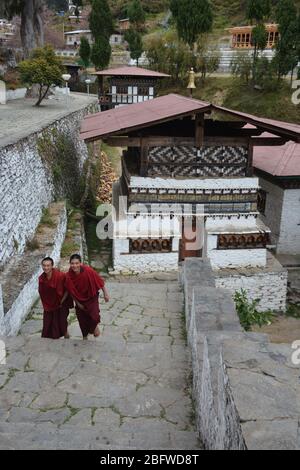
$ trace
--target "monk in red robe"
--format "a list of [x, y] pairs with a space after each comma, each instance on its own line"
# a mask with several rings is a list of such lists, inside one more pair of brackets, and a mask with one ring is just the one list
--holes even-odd
[[70, 268], [66, 275], [66, 288], [75, 302], [76, 313], [83, 338], [87, 340], [88, 334], [92, 334], [96, 337], [100, 336], [99, 322], [100, 324], [99, 294], [99, 290], [103, 291], [105, 301], [109, 302], [109, 296], [103, 278], [95, 271], [87, 265], [82, 264], [80, 255], [75, 254], [70, 257]]
[[44, 272], [39, 277], [39, 294], [44, 308], [42, 338], [58, 339], [62, 337], [69, 338], [68, 329], [68, 320], [69, 308], [73, 308], [73, 299], [69, 296], [65, 286], [65, 274], [54, 268], [53, 258], [47, 257], [42, 260], [42, 268]]

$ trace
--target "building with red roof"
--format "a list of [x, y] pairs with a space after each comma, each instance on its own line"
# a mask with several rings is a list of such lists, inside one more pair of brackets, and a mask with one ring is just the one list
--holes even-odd
[[[170, 94], [126, 106], [120, 106], [85, 117], [81, 129], [81, 138], [87, 142], [93, 142], [100, 139], [109, 145], [123, 148], [122, 163], [122, 175], [113, 192], [113, 264], [116, 272], [124, 271], [133, 273], [170, 270], [178, 270], [178, 263], [189, 257], [208, 258], [216, 274], [218, 285], [234, 291], [245, 288], [252, 299], [262, 297], [260, 309], [285, 310], [287, 282], [287, 274], [268, 249], [272, 243], [270, 228], [261, 220], [258, 204], [261, 200], [259, 178], [254, 173], [253, 159], [261, 149], [270, 148], [270, 162], [272, 152], [287, 144], [289, 158], [294, 159], [294, 149], [300, 145], [300, 126], [243, 113], [184, 96]], [[278, 163], [281, 173], [286, 166]], [[102, 71], [99, 75], [112, 72]]]
[[272, 242], [276, 247], [277, 253], [281, 254], [300, 255], [300, 144], [292, 141], [289, 141], [280, 146], [262, 146], [254, 149], [254, 161], [255, 173], [259, 176], [261, 189], [260, 194], [260, 209], [262, 214], [262, 218], [272, 230]]

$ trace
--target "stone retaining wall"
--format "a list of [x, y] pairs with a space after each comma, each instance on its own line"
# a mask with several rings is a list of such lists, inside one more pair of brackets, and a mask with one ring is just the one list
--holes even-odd
[[[59, 263], [61, 247], [65, 237], [67, 222], [67, 217], [66, 208], [64, 203], [56, 203], [56, 214], [53, 220], [55, 224], [55, 228], [51, 229], [47, 234], [46, 244], [36, 253], [31, 253], [26, 256], [21, 256], [16, 259], [12, 259], [1, 274], [0, 279], [0, 335], [7, 336], [17, 335], [22, 322], [28, 314], [32, 306], [38, 297], [38, 277], [41, 273], [40, 261], [45, 256], [50, 256], [54, 259], [55, 263]], [[14, 287], [15, 293], [10, 292]]]
[[277, 312], [286, 312], [286, 306], [288, 274], [287, 269], [283, 268], [271, 253], [268, 253], [267, 260], [267, 266], [262, 268], [232, 269], [216, 270], [214, 271], [216, 287], [229, 290], [232, 294], [242, 289], [246, 290], [249, 300], [259, 299], [259, 303], [257, 306], [257, 311], [264, 311], [271, 310]]
[[241, 328], [230, 291], [216, 288], [213, 272], [208, 261], [192, 258], [183, 262], [182, 279], [185, 295], [185, 309], [188, 340], [192, 355], [193, 383], [193, 396], [195, 404], [197, 430], [206, 449], [236, 450], [253, 449], [300, 449], [299, 434], [300, 401], [299, 368], [291, 363], [291, 355], [293, 351], [289, 345], [276, 345], [269, 343], [267, 335], [252, 333], [245, 333]]
[[[53, 176], [48, 164], [41, 158], [38, 146], [39, 138], [46, 133], [58, 131], [70, 135], [80, 158], [81, 168], [88, 155], [87, 148], [84, 142], [79, 140], [79, 126], [84, 116], [95, 108], [95, 104], [86, 106], [57, 120], [43, 130], [29, 135], [13, 144], [0, 148], [0, 180], [1, 196], [0, 219], [0, 267], [4, 266], [11, 256], [23, 253], [27, 240], [32, 237], [40, 220], [43, 208], [48, 206], [55, 196], [54, 191]], [[79, 182], [74, 182], [75, 186]]]

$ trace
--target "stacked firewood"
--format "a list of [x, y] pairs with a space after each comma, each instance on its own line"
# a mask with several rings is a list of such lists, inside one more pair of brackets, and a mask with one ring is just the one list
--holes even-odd
[[112, 203], [112, 188], [113, 182], [115, 182], [118, 178], [110, 162], [106, 153], [101, 150], [101, 163], [100, 178], [100, 182], [97, 194], [97, 198], [100, 202], [105, 203]]

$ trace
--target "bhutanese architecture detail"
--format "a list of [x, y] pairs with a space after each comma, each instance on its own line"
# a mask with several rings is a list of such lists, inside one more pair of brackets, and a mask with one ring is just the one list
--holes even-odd
[[[126, 105], [152, 100], [156, 95], [158, 83], [160, 79], [169, 77], [169, 75], [150, 70], [132, 66], [123, 66], [120, 67], [108, 69], [96, 72], [95, 75], [97, 75], [99, 84], [99, 103], [102, 111]], [[103, 80], [107, 78], [107, 83]]]
[[[235, 269], [260, 270], [255, 282], [260, 283], [267, 279], [264, 275], [270, 268], [271, 229], [261, 220], [259, 211], [263, 205], [263, 196], [258, 177], [253, 174], [253, 150], [262, 146], [282, 146], [288, 141], [300, 142], [300, 126], [262, 118], [228, 109], [195, 99], [171, 94], [145, 102], [101, 113], [85, 118], [80, 135], [89, 143], [100, 138], [107, 144], [124, 148], [122, 159], [122, 176], [114, 187], [113, 204], [117, 215], [114, 221], [113, 240], [113, 259], [115, 271], [143, 272], [178, 269], [178, 263], [188, 257], [204, 257], [210, 259], [213, 269], [219, 272]], [[286, 292], [286, 277], [278, 267], [274, 275], [280, 286], [279, 292]], [[279, 309], [284, 309], [285, 301], [283, 297], [277, 304]], [[212, 119], [212, 111], [226, 118]]]

